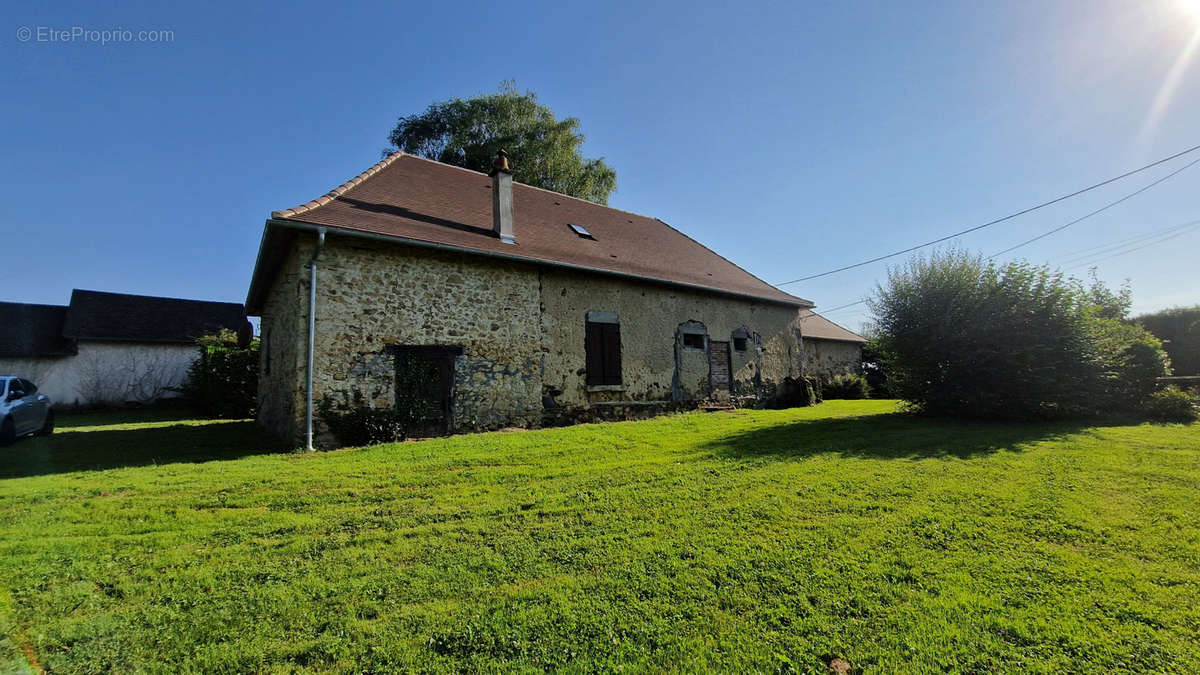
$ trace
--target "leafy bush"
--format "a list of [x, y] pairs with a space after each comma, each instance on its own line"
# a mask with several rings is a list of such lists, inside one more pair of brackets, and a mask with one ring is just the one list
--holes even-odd
[[1115, 407], [1129, 409], [1146, 399], [1157, 390], [1157, 379], [1170, 374], [1170, 363], [1160, 341], [1138, 326], [1107, 319], [1096, 320], [1094, 329], [1098, 337], [1099, 351], [1106, 375], [1109, 404]]
[[355, 391], [336, 405], [330, 396], [323, 397], [318, 406], [318, 414], [342, 446], [362, 446], [403, 440], [420, 431], [426, 423], [429, 401], [427, 386], [434, 379], [431, 371], [432, 363], [414, 358], [398, 369], [394, 405], [390, 408], [373, 408], [366, 406], [361, 392]]
[[1193, 398], [1189, 393], [1174, 387], [1168, 387], [1150, 395], [1144, 405], [1144, 412], [1150, 419], [1167, 422], [1191, 423], [1200, 418]]
[[1173, 308], [1137, 317], [1135, 321], [1165, 343], [1165, 349], [1169, 355], [1177, 375], [1200, 375], [1200, 305], [1190, 307]]
[[935, 414], [990, 418], [1028, 419], [1101, 414], [1115, 409], [1136, 410], [1152, 389], [1153, 379], [1165, 373], [1166, 363], [1158, 341], [1143, 330], [1122, 321], [1130, 305], [1128, 288], [1114, 294], [1094, 278], [1090, 286], [1044, 267], [1017, 262], [997, 266], [970, 254], [955, 251], [916, 258], [901, 268], [890, 270], [886, 287], [881, 285], [871, 303], [878, 333], [874, 345], [888, 374], [888, 389], [918, 409]]
[[245, 347], [239, 347], [237, 334], [227, 329], [198, 339], [199, 357], [189, 368], [187, 381], [179, 390], [182, 395], [205, 414], [213, 417], [242, 419], [254, 416], [256, 411], [259, 362], [259, 342], [255, 340]]
[[877, 398], [890, 398], [892, 394], [889, 388], [887, 375], [882, 358], [873, 336], [871, 341], [862, 347], [862, 370], [868, 384], [871, 395]]
[[803, 377], [797, 378], [787, 377], [783, 382], [777, 394], [767, 403], [770, 408], [781, 409], [799, 407], [804, 407], [819, 404], [823, 399], [820, 381], [814, 378]]
[[863, 375], [843, 373], [834, 376], [823, 383], [822, 390], [825, 399], [865, 399], [869, 397], [870, 389], [869, 383]]
[[323, 398], [318, 405], [318, 414], [342, 446], [363, 446], [396, 441], [405, 438], [411, 426], [409, 416], [392, 408], [371, 408], [362, 404], [361, 394], [355, 391], [355, 397], [349, 402], [344, 401], [335, 407], [331, 397]]

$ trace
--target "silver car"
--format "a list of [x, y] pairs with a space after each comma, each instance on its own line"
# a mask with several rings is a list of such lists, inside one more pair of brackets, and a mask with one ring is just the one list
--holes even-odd
[[54, 431], [54, 415], [49, 398], [44, 394], [38, 393], [37, 388], [32, 382], [23, 378], [12, 376], [0, 376], [0, 446], [11, 444], [15, 439], [29, 434], [48, 435]]

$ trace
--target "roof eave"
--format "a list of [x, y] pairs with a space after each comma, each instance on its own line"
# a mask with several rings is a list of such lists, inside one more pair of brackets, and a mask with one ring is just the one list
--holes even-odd
[[259, 294], [260, 278], [269, 230], [273, 219], [268, 219], [264, 224], [259, 247], [251, 277], [251, 281], [244, 304], [245, 311], [248, 316], [259, 316], [257, 300]]
[[801, 339], [818, 340], [836, 342], [842, 342], [862, 345], [867, 344], [869, 340], [862, 338], [841, 338], [821, 336], [805, 335], [802, 332]]
[[251, 311], [252, 306], [257, 310], [258, 304], [253, 302], [257, 297], [261, 283], [259, 265], [263, 256], [263, 245], [266, 241], [267, 231], [273, 226], [315, 232], [322, 229], [342, 235], [378, 241], [403, 244], [494, 258], [509, 261], [566, 269], [685, 288], [696, 291], [740, 298], [804, 309], [812, 309], [816, 304], [801, 298], [791, 301], [670, 280], [627, 273], [599, 268], [489, 251], [427, 241], [400, 236], [375, 233], [297, 220], [271, 217], [267, 221], [246, 304], [247, 313], [252, 316], [261, 316]]

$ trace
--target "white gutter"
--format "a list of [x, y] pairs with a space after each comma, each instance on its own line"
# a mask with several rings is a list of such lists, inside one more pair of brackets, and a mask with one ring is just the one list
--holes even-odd
[[317, 232], [317, 240], [316, 247], [310, 262], [310, 292], [308, 318], [308, 335], [306, 385], [306, 451], [314, 452], [313, 439], [313, 401], [314, 397], [313, 384], [315, 341], [315, 319], [317, 288], [317, 262], [325, 242], [326, 232], [326, 227], [318, 227]]

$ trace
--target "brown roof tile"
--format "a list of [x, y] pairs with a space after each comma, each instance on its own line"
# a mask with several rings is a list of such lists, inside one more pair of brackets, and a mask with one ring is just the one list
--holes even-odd
[[[397, 152], [321, 198], [293, 208], [274, 212], [272, 218], [446, 246], [470, 252], [511, 256], [537, 263], [560, 264], [670, 283], [693, 286], [799, 306], [813, 306], [810, 302], [775, 288], [658, 219], [638, 215], [523, 184], [513, 184], [515, 245], [501, 242], [492, 232], [491, 179], [485, 174]], [[571, 230], [570, 224], [582, 225], [595, 239], [583, 238]]]
[[800, 310], [801, 335], [805, 338], [844, 341], [848, 342], [867, 343], [867, 339], [809, 310]]

